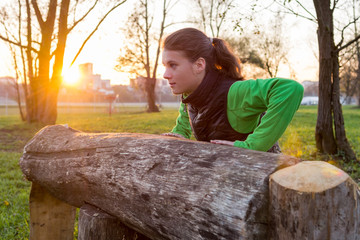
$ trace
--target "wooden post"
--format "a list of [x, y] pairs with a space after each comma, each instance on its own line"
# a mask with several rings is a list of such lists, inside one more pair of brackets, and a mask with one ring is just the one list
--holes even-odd
[[74, 227], [76, 211], [76, 208], [54, 197], [44, 188], [33, 181], [30, 194], [30, 240], [73, 240]]
[[100, 209], [90, 205], [86, 204], [80, 208], [79, 218], [78, 225], [78, 240], [106, 240], [115, 239], [124, 240], [150, 240], [150, 239], [131, 229], [126, 226], [117, 218], [108, 214]]
[[273, 221], [272, 234], [273, 239], [287, 240], [289, 239], [298, 240], [307, 239], [311, 240], [320, 239], [360, 239], [360, 219], [359, 190], [358, 186], [346, 173], [334, 166], [325, 162], [319, 161], [305, 161], [295, 165], [278, 171], [270, 176], [270, 214]]

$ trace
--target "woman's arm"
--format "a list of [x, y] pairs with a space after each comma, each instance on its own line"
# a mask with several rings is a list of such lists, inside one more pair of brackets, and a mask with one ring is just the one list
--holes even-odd
[[180, 135], [186, 138], [190, 139], [192, 132], [189, 120], [189, 118], [187, 110], [185, 104], [181, 103], [179, 110], [179, 114], [177, 118], [175, 127], [172, 129], [171, 133], [176, 134], [171, 136], [173, 136]]
[[[244, 133], [254, 131], [249, 135], [245, 141], [234, 141], [233, 146], [261, 151], [268, 151], [282, 135], [290, 123], [302, 100], [304, 90], [301, 84], [293, 80], [277, 78], [272, 79], [258, 80], [249, 80], [240, 82], [231, 87], [228, 97], [228, 116], [230, 124], [238, 131]], [[251, 126], [249, 119], [253, 119], [253, 116], [257, 116], [266, 110], [266, 113], [260, 121], [262, 122], [253, 129], [240, 129], [244, 126]], [[231, 145], [229, 142], [216, 142], [214, 143]]]

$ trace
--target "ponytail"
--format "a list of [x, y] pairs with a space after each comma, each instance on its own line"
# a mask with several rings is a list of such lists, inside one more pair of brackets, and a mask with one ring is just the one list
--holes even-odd
[[241, 74], [241, 69], [239, 60], [233, 53], [227, 42], [219, 38], [214, 38], [212, 39], [213, 51], [214, 67], [227, 76], [236, 79], [242, 80], [243, 78]]
[[224, 40], [217, 38], [209, 38], [202, 32], [196, 29], [192, 28], [185, 28], [175, 32], [171, 34], [164, 40], [163, 47], [165, 49], [175, 51], [182, 51], [185, 55], [191, 62], [195, 62], [199, 58], [201, 57], [205, 59], [207, 68], [206, 71], [212, 70], [220, 72], [226, 76], [234, 79], [241, 80], [243, 79], [241, 73], [240, 62], [237, 57], [233, 54], [232, 50]]

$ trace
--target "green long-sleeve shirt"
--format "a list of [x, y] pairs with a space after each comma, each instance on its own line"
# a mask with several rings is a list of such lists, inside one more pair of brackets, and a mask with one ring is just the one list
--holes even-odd
[[[244, 148], [261, 151], [268, 151], [282, 135], [291, 121], [301, 102], [304, 90], [301, 84], [293, 80], [278, 78], [272, 78], [270, 79], [263, 79], [239, 81], [235, 82], [230, 88], [227, 98], [227, 117], [233, 129], [241, 133], [248, 133], [252, 132], [245, 141], [235, 141], [234, 146]], [[188, 114], [183, 103], [181, 103], [179, 114], [172, 132], [179, 134], [187, 138], [191, 138], [191, 128]], [[266, 112], [259, 125], [260, 113]]]

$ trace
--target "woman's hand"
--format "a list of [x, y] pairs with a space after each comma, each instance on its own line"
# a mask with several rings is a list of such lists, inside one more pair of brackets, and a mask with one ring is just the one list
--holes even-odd
[[174, 133], [168, 132], [170, 133], [164, 133], [160, 135], [164, 136], [177, 137], [178, 138], [187, 139], [185, 137], [180, 134]]
[[227, 145], [234, 146], [234, 142], [233, 141], [221, 140], [210, 140], [210, 142], [216, 144]]

